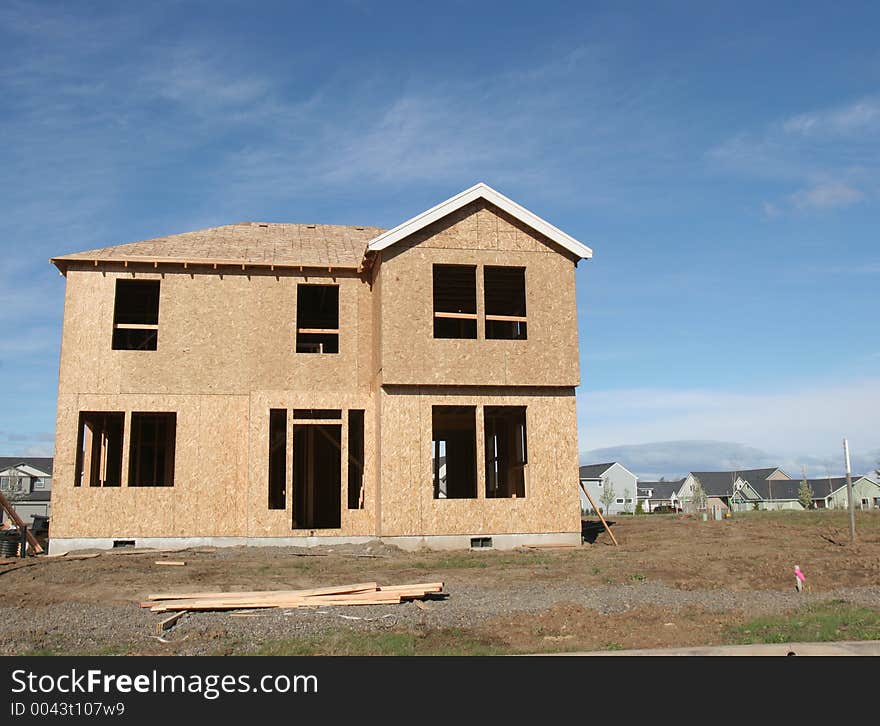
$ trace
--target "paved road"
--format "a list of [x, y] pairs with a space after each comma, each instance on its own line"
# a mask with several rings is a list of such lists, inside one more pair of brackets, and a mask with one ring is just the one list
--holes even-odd
[[691, 647], [683, 648], [631, 650], [559, 653], [555, 655], [570, 656], [780, 656], [880, 656], [880, 641], [842, 641], [840, 642], [813, 643], [764, 644], [748, 645]]

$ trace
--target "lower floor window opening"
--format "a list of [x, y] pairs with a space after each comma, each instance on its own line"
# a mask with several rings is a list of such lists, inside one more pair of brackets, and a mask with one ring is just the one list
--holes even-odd
[[476, 406], [432, 406], [432, 451], [433, 495], [435, 499], [464, 499], [477, 497], [476, 468]]

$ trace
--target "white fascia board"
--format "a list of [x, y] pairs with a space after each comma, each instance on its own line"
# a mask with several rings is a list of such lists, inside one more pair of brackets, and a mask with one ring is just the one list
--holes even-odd
[[592, 250], [588, 247], [482, 182], [431, 208], [376, 237], [368, 243], [367, 251], [377, 252], [385, 249], [429, 225], [447, 216], [477, 199], [482, 198], [501, 209], [582, 259], [592, 258]]

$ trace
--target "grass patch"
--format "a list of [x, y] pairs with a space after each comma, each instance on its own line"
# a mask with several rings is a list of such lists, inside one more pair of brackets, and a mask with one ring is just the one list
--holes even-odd
[[732, 644], [767, 644], [793, 642], [823, 642], [847, 640], [880, 640], [880, 610], [852, 606], [840, 600], [814, 606], [783, 615], [756, 619], [731, 630], [728, 638]]
[[450, 629], [443, 631], [418, 633], [405, 631], [377, 632], [364, 632], [350, 631], [329, 633], [305, 638], [281, 640], [263, 644], [254, 654], [275, 656], [306, 655], [345, 656], [409, 656], [420, 655], [455, 656], [496, 655], [510, 652], [510, 648], [504, 643], [489, 638], [479, 637], [460, 629]]

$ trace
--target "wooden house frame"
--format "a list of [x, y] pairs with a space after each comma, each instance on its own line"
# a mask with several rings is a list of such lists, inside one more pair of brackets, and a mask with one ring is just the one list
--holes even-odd
[[51, 259], [66, 278], [56, 437], [51, 552], [112, 545], [133, 539], [138, 546], [336, 543], [380, 538], [407, 548], [580, 543], [575, 387], [580, 383], [574, 269], [592, 250], [484, 184], [478, 184], [389, 231], [368, 227], [243, 223], [61, 256]]

